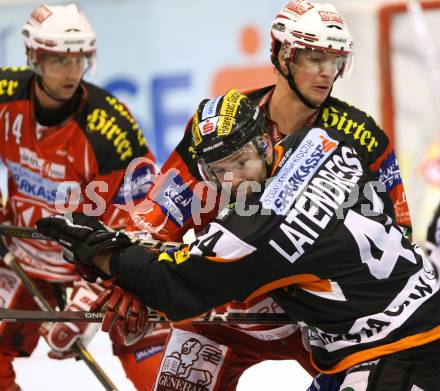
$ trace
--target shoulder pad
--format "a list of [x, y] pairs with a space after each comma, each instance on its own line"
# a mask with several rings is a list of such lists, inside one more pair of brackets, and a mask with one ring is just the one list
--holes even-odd
[[347, 113], [347, 116], [355, 118], [362, 120], [369, 123], [369, 125], [373, 126], [378, 129], [382, 130], [376, 122], [373, 117], [366, 112], [356, 107], [349, 103], [334, 97], [329, 97], [323, 105], [322, 107], [332, 106], [338, 109], [342, 112]]
[[34, 75], [33, 71], [26, 67], [0, 67], [0, 103], [9, 102], [15, 100], [29, 99], [29, 91], [28, 84]]
[[274, 88], [274, 85], [270, 85], [270, 86], [265, 87], [249, 91], [246, 91], [245, 94], [246, 95], [251, 99], [257, 102], [259, 102], [270, 90]]
[[345, 137], [347, 142], [359, 147], [367, 153], [372, 153], [379, 156], [389, 145], [389, 140], [386, 134], [369, 114], [343, 101], [330, 96], [324, 103], [321, 108], [320, 113], [316, 121], [316, 126], [335, 130]]
[[92, 147], [95, 152], [101, 175], [111, 171], [126, 168], [132, 159], [143, 156], [147, 153], [148, 147], [141, 129], [125, 105], [112, 95], [103, 89], [89, 83], [82, 83], [87, 90], [88, 98], [85, 108], [78, 114], [77, 119], [78, 123], [86, 135]]

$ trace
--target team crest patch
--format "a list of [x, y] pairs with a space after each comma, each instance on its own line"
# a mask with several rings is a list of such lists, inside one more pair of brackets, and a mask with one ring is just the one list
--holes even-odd
[[222, 345], [196, 334], [177, 329], [173, 329], [172, 334], [164, 354], [155, 387], [156, 391], [190, 390], [199, 391], [208, 391], [214, 389], [228, 349], [226, 346]]
[[398, 185], [402, 184], [402, 179], [401, 179], [399, 166], [394, 152], [391, 152], [384, 161], [383, 161], [378, 170], [378, 178], [381, 183], [385, 184], [387, 192], [389, 192]]

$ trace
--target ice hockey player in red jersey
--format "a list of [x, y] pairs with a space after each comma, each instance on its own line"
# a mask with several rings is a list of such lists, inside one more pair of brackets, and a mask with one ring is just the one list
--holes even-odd
[[[157, 254], [149, 253], [141, 244], [132, 244], [126, 235], [109, 231], [92, 217], [77, 213], [70, 221], [62, 216], [46, 217], [37, 222], [39, 231], [62, 243], [84, 268], [98, 267], [105, 276], [115, 278], [118, 285], [141, 298], [144, 304], [163, 313], [172, 321], [184, 321], [232, 301], [248, 302], [266, 293], [308, 333], [313, 364], [323, 373], [338, 374], [342, 382], [340, 389], [402, 391], [418, 389], [432, 391], [438, 389], [440, 357], [438, 353], [440, 334], [440, 283], [438, 271], [419, 247], [407, 239], [402, 228], [395, 223], [394, 208], [389, 196], [357, 151], [337, 130], [317, 128], [300, 129], [274, 146], [262, 110], [249, 99], [243, 96], [232, 114], [222, 113], [224, 98], [202, 101], [196, 112], [202, 120], [210, 119], [215, 124], [212, 132], [193, 136], [192, 152], [201, 176], [207, 179], [207, 186], [231, 189], [236, 201], [221, 212], [190, 245]], [[158, 377], [157, 390], [169, 390], [177, 385], [182, 389], [211, 387], [224, 354], [228, 353], [227, 346], [213, 344], [203, 337], [182, 340], [182, 348], [164, 356], [167, 365]], [[110, 301], [117, 317], [119, 304], [110, 291]]]
[[[32, 228], [36, 220], [70, 208], [98, 216], [110, 227], [125, 227], [129, 221], [129, 215], [112, 204], [123, 204], [127, 191], [135, 200], [144, 198], [149, 186], [154, 162], [140, 128], [126, 107], [108, 92], [83, 80], [84, 74], [94, 67], [96, 55], [96, 36], [84, 14], [74, 4], [59, 6], [41, 6], [35, 9], [22, 28], [29, 68], [21, 67], [0, 68], [0, 157], [8, 172], [8, 202], [2, 213], [2, 222]], [[7, 242], [7, 247], [28, 275], [36, 280], [39, 288], [55, 308], [66, 287], [73, 284], [73, 293], [67, 307], [87, 309], [101, 288], [81, 281], [73, 266], [62, 259], [58, 245], [50, 241], [41, 241], [13, 238]], [[41, 334], [37, 324], [0, 323], [0, 390], [17, 390], [12, 363], [15, 357], [31, 355]], [[58, 358], [68, 357], [73, 354], [70, 348], [77, 337], [86, 342], [97, 329], [94, 325], [60, 324], [42, 330], [52, 347], [51, 356]], [[2, 307], [24, 309], [38, 308], [13, 272], [0, 262], [0, 302]], [[139, 167], [124, 186], [125, 170], [131, 160], [141, 156], [152, 162]]]
[[[345, 22], [335, 8], [329, 4], [319, 4], [303, 0], [290, 2], [278, 13], [273, 22], [271, 32], [272, 42], [271, 59], [277, 71], [278, 77], [275, 85], [246, 92], [249, 97], [257, 102], [265, 112], [270, 124], [272, 140], [277, 143], [285, 136], [304, 126], [312, 125], [338, 130], [355, 147], [381, 182], [385, 185], [389, 194], [395, 205], [396, 218], [399, 225], [410, 229], [411, 223], [406, 199], [393, 146], [385, 132], [380, 128], [371, 116], [359, 109], [330, 95], [334, 83], [339, 77], [344, 78], [350, 75], [353, 52], [353, 40]], [[196, 214], [196, 220], [190, 213], [187, 200], [193, 195], [193, 191], [200, 179], [189, 168], [192, 162], [188, 149], [191, 137], [190, 131], [208, 132], [210, 124], [200, 124], [198, 118], [193, 118], [188, 124], [184, 137], [163, 166], [162, 173], [175, 167], [180, 173], [173, 178], [174, 186], [180, 193], [166, 188], [168, 194], [162, 194], [152, 191], [152, 198], [156, 203], [156, 207], [138, 217], [145, 221], [145, 226], [157, 231], [156, 236], [171, 240], [179, 240], [188, 229], [201, 227], [214, 216], [215, 212], [209, 211]], [[181, 184], [188, 184], [188, 188], [182, 188]]]
[[[411, 222], [398, 164], [393, 147], [387, 136], [371, 116], [353, 106], [330, 95], [334, 82], [340, 77], [347, 77], [350, 72], [353, 49], [352, 37], [344, 20], [332, 5], [315, 3], [307, 1], [292, 1], [282, 8], [272, 24], [272, 61], [278, 73], [276, 84], [245, 93], [265, 111], [271, 137], [274, 143], [305, 125], [311, 125], [335, 129], [354, 147], [386, 189], [394, 204], [396, 222], [410, 231]], [[153, 203], [136, 215], [138, 228], [150, 230], [156, 237], [167, 240], [180, 241], [185, 233], [192, 228], [200, 230], [217, 215], [217, 207], [212, 208], [212, 200], [206, 200], [206, 188], [200, 183], [202, 179], [189, 151], [192, 134], [196, 135], [211, 132], [214, 124], [208, 119], [203, 121], [196, 115], [188, 124], [183, 138], [162, 168], [164, 179], [159, 186], [154, 186], [149, 197]], [[301, 347], [299, 336], [292, 327], [254, 327], [241, 330], [220, 326], [204, 327], [183, 332], [174, 330], [167, 344], [167, 352], [179, 350], [186, 338], [206, 338], [219, 343], [217, 335], [222, 334], [221, 344], [228, 347], [228, 354], [223, 357], [216, 386], [226, 389], [237, 383], [240, 375], [247, 367], [267, 359], [297, 359], [307, 367], [307, 355]], [[281, 312], [280, 306], [270, 298], [262, 296], [246, 304], [246, 311]], [[225, 113], [241, 96], [234, 90], [224, 97], [224, 107]], [[248, 357], [244, 361], [238, 357]]]

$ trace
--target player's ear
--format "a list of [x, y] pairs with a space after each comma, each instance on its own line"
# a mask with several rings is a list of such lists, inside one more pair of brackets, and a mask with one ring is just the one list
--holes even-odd
[[285, 60], [286, 53], [289, 49], [290, 48], [286, 45], [282, 45], [278, 53], [278, 62], [281, 70], [284, 75], [285, 75], [288, 73], [288, 69]]
[[273, 157], [274, 150], [272, 141], [270, 137], [267, 133], [264, 133], [263, 136], [263, 140], [264, 150], [266, 158], [266, 162], [269, 166], [270, 165], [273, 163], [274, 155]]

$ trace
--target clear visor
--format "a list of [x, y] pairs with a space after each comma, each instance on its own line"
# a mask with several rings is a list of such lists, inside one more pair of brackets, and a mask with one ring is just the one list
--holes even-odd
[[339, 76], [343, 78], [348, 78], [351, 73], [353, 58], [352, 54], [340, 53], [333, 51], [329, 51], [308, 48], [304, 49], [297, 49], [297, 55], [296, 55], [293, 63], [290, 63], [293, 68], [306, 73], [316, 76], [324, 74], [333, 77]]
[[264, 163], [264, 159], [258, 151], [253, 141], [251, 141], [237, 151], [223, 159], [214, 162], [206, 163], [202, 158], [199, 162], [199, 168], [205, 180], [209, 180], [218, 188], [222, 188], [227, 183], [231, 183], [234, 192], [240, 184], [246, 181], [253, 182], [258, 181], [260, 184], [263, 173]]
[[93, 73], [96, 61], [96, 56], [94, 53], [90, 54], [58, 54], [46, 52], [40, 52], [38, 62], [34, 66], [36, 71], [41, 74], [41, 65], [43, 61], [44, 63], [45, 72], [57, 74], [64, 72], [72, 72], [82, 76], [89, 71]]

